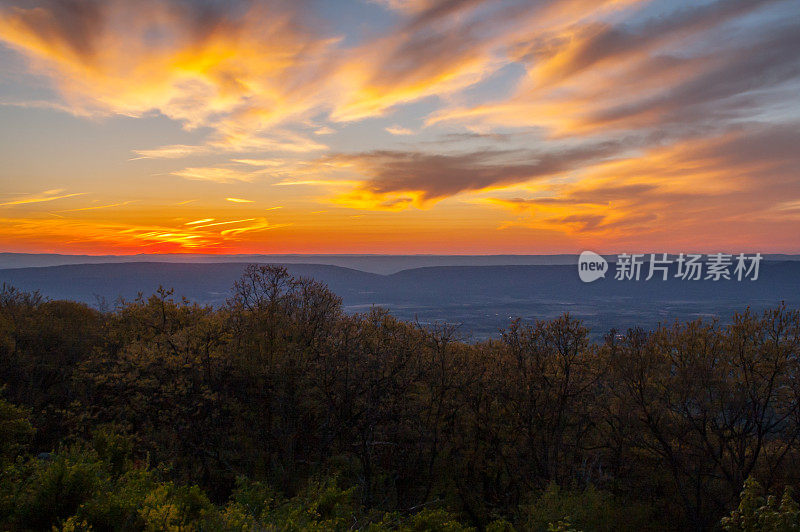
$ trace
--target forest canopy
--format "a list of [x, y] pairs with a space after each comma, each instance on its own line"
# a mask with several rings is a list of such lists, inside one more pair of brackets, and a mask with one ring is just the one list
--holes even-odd
[[428, 326], [397, 320], [379, 307], [362, 314], [345, 314], [340, 298], [315, 280], [293, 278], [283, 267], [251, 265], [235, 285], [226, 304], [216, 309], [175, 298], [167, 288], [102, 311], [72, 301], [53, 301], [3, 285], [0, 300], [0, 528], [31, 530], [462, 530], [638, 530], [678, 529], [785, 530], [800, 525], [800, 512], [791, 491], [800, 484], [800, 312], [782, 306], [759, 315], [744, 309], [726, 324], [699, 320], [646, 330], [610, 331], [602, 342], [591, 342], [587, 328], [568, 315], [542, 322], [511, 321], [498, 340], [468, 343], [451, 324]]

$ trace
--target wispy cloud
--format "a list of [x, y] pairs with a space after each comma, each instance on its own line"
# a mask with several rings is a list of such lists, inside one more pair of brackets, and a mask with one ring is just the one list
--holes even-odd
[[239, 181], [249, 182], [255, 179], [256, 174], [252, 172], [241, 171], [235, 168], [217, 167], [191, 167], [175, 171], [170, 174], [187, 179], [192, 180], [210, 181], [220, 183], [229, 183]]
[[286, 180], [273, 183], [276, 186], [300, 186], [304, 185], [317, 186], [340, 187], [349, 187], [361, 185], [364, 182], [355, 180], [340, 180], [304, 179], [302, 180]]
[[88, 194], [86, 192], [65, 194], [60, 194], [61, 190], [51, 190], [39, 194], [27, 195], [19, 199], [4, 202], [0, 203], [0, 206], [13, 206], [47, 202], [84, 195]]
[[105, 221], [83, 217], [60, 216], [56, 218], [0, 218], [0, 226], [4, 227], [4, 237], [10, 241], [25, 241], [31, 243], [53, 241], [84, 246], [100, 245], [108, 248], [130, 252], [211, 252], [229, 249], [251, 234], [291, 226], [289, 222], [273, 222], [264, 217], [253, 217], [212, 222], [213, 218], [180, 224], [158, 223], [132, 223]]
[[279, 159], [232, 159], [231, 161], [235, 163], [242, 164], [250, 166], [270, 168], [281, 167], [286, 165], [286, 161]]
[[[757, 117], [772, 106], [782, 106], [782, 96], [768, 93], [799, 77], [800, 59], [793, 52], [800, 43], [796, 16], [800, 14], [797, 4], [775, 1], [753, 2], [738, 0], [697, 4], [654, 19], [639, 20], [623, 25], [592, 21], [554, 29], [519, 42], [510, 49], [517, 60], [526, 67], [527, 73], [510, 97], [499, 101], [440, 109], [427, 119], [428, 125], [445, 122], [475, 125], [528, 127], [534, 125], [544, 128], [553, 136], [569, 138], [612, 134], [616, 131], [658, 131], [662, 140], [696, 134], [699, 128], [718, 130], [744, 119]], [[780, 11], [770, 14], [769, 8], [780, 4], [794, 13], [789, 17]], [[765, 19], [760, 23], [752, 19], [759, 16]], [[736, 31], [736, 39], [727, 38]]]
[[204, 153], [207, 153], [208, 149], [203, 146], [181, 145], [169, 145], [151, 149], [145, 149], [133, 150], [138, 155], [129, 160], [161, 158], [166, 159], [176, 159]]
[[386, 127], [385, 130], [390, 133], [394, 135], [413, 135], [414, 131], [411, 130], [398, 125], [391, 125], [393, 126]]
[[100, 205], [83, 207], [79, 208], [71, 209], [67, 209], [56, 211], [57, 212], [74, 212], [103, 209], [125, 206], [135, 202], [131, 200], [117, 203]]
[[214, 218], [203, 218], [205, 219], [201, 219], [185, 223], [184, 225], [194, 225], [212, 222], [216, 219]]

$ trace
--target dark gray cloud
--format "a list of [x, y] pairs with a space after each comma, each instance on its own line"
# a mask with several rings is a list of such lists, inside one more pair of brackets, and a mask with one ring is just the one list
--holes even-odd
[[355, 154], [338, 154], [327, 157], [326, 161], [355, 163], [365, 170], [368, 179], [362, 188], [378, 194], [408, 191], [422, 192], [422, 200], [433, 200], [467, 191], [481, 190], [490, 187], [524, 182], [565, 172], [619, 153], [625, 146], [617, 141], [606, 141], [544, 152], [488, 150], [449, 154], [438, 154], [414, 151], [377, 151]]
[[669, 14], [637, 23], [615, 25], [607, 23], [594, 23], [578, 29], [575, 38], [546, 38], [540, 37], [532, 42], [517, 45], [512, 52], [523, 61], [534, 62], [553, 56], [573, 46], [566, 58], [560, 60], [557, 71], [552, 73], [546, 83], [553, 83], [597, 65], [607, 59], [619, 60], [645, 52], [656, 50], [667, 43], [696, 38], [700, 34], [735, 18], [744, 16], [779, 0], [719, 0], [709, 4], [700, 4], [678, 10]]
[[64, 48], [75, 55], [89, 61], [97, 52], [97, 36], [99, 31], [103, 31], [105, 22], [107, 5], [101, 0], [40, 0], [27, 2], [11, 1], [0, 2], [0, 10], [11, 10], [19, 8], [24, 8], [29, 11], [22, 21], [36, 31], [42, 39], [61, 43]]
[[[145, 37], [153, 45], [175, 45], [168, 40], [161, 44], [160, 39], [173, 39], [177, 33], [198, 45], [219, 32], [235, 31], [241, 20], [254, 7], [284, 15], [293, 14], [296, 21], [300, 21], [301, 13], [286, 0], [50, 0], [0, 0], [0, 15], [4, 11], [16, 11], [19, 22], [44, 41], [56, 43], [88, 62], [92, 60], [101, 44], [101, 37], [108, 33], [128, 29], [118, 26], [130, 22], [119, 18], [120, 13], [149, 13], [153, 15], [148, 21], [149, 30]], [[168, 19], [161, 19], [155, 12], [154, 7], [172, 16]], [[159, 25], [167, 25], [163, 35], [158, 31]], [[301, 17], [311, 20], [310, 12]]]
[[[620, 166], [617, 183], [605, 179], [598, 182], [578, 182], [560, 189], [554, 197], [497, 199], [498, 203], [515, 210], [535, 212], [539, 207], [587, 207], [624, 206], [629, 215], [624, 218], [629, 221], [649, 213], [664, 217], [672, 215], [696, 216], [700, 213], [718, 212], [741, 217], [769, 212], [800, 197], [800, 130], [800, 123], [781, 125], [751, 124], [741, 127], [739, 131], [714, 138], [698, 138], [687, 144], [684, 150], [676, 151], [670, 157], [650, 159], [646, 156], [630, 160], [630, 166]], [[591, 213], [565, 217], [561, 221], [573, 223], [581, 221], [580, 216], [595, 216]], [[610, 222], [599, 220], [593, 226], [587, 223], [594, 218], [588, 218], [586, 227], [610, 227]], [[697, 180], [694, 187], [685, 185], [687, 178]], [[672, 186], [677, 179], [678, 187]]]
[[[764, 91], [800, 77], [800, 20], [772, 30], [768, 36], [761, 36], [760, 40], [715, 54], [709, 67], [698, 71], [696, 75], [656, 96], [639, 100], [602, 110], [590, 119], [595, 125], [612, 124], [616, 122], [635, 122], [637, 118], [657, 114], [659, 127], [735, 118], [748, 115], [769, 104], [771, 100], [763, 94], [755, 94], [755, 91]], [[685, 62], [698, 60], [686, 58]]]

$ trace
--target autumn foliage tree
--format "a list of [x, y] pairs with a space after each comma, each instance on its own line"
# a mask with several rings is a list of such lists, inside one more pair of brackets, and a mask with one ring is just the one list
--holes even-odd
[[[452, 324], [424, 326], [398, 320], [378, 307], [361, 314], [346, 314], [341, 299], [315, 280], [293, 278], [284, 267], [249, 265], [224, 305], [214, 308], [179, 299], [166, 288], [102, 312], [74, 302], [52, 301], [5, 286], [0, 292], [0, 456], [0, 505], [10, 517], [0, 518], [0, 528], [96, 527], [101, 529], [153, 527], [318, 529], [537, 529], [617, 530], [713, 528], [727, 515], [726, 526], [744, 522], [739, 496], [748, 478], [774, 493], [800, 484], [800, 384], [798, 380], [800, 314], [783, 306], [759, 315], [749, 311], [734, 316], [729, 325], [700, 321], [607, 335], [602, 342], [592, 342], [587, 328], [567, 315], [545, 322], [512, 321], [498, 339], [470, 344]], [[793, 509], [764, 501], [762, 514]]]

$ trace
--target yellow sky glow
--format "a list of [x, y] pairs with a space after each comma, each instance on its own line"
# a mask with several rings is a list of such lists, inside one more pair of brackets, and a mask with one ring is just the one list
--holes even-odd
[[201, 18], [191, 3], [153, 0], [66, 3], [12, 0], [0, 6], [0, 61], [6, 73], [0, 84], [0, 128], [6, 140], [0, 148], [0, 251], [83, 253], [564, 253], [583, 249], [665, 251], [725, 249], [800, 252], [797, 224], [800, 220], [800, 110], [796, 104], [800, 7], [796, 2], [705, 2], [679, 9], [665, 0], [562, 0], [554, 2], [354, 2], [362, 21], [303, 5], [256, 0], [214, 4]]

